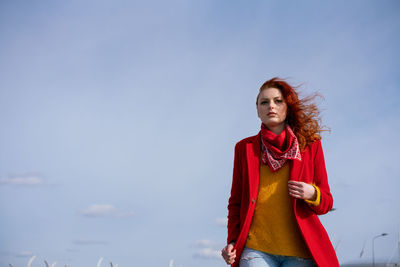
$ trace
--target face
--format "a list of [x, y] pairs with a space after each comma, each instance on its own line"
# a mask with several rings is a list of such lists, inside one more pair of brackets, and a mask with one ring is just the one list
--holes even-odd
[[257, 110], [258, 116], [261, 120], [270, 130], [274, 129], [279, 128], [283, 129], [285, 125], [285, 121], [287, 114], [287, 105], [284, 99], [280, 90], [276, 88], [269, 88], [261, 91], [258, 98], [257, 105]]

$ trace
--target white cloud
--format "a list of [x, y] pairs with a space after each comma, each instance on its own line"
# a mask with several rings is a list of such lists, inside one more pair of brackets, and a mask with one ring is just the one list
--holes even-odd
[[194, 242], [194, 246], [199, 247], [212, 247], [214, 244], [215, 243], [210, 240], [204, 239], [201, 240], [198, 240]]
[[226, 227], [227, 227], [227, 223], [228, 221], [227, 217], [223, 218], [218, 218], [217, 217], [216, 222], [219, 226]]
[[44, 180], [37, 174], [31, 173], [27, 173], [25, 174], [13, 175], [8, 177], [4, 177], [0, 178], [0, 185], [6, 185], [25, 186], [33, 186], [40, 185], [44, 183]]
[[204, 248], [194, 254], [194, 257], [198, 258], [207, 259], [222, 259], [221, 256], [221, 251], [216, 249], [208, 248]]
[[221, 252], [219, 248], [218, 249], [216, 243], [210, 240], [206, 239], [202, 239], [194, 242], [194, 245], [199, 248], [193, 255], [193, 257], [197, 258], [206, 259], [220, 259], [221, 257]]
[[113, 205], [109, 204], [92, 204], [94, 205], [90, 205], [87, 209], [82, 211], [81, 214], [87, 217], [108, 217], [127, 218], [135, 215], [133, 212], [125, 212], [117, 210]]
[[108, 204], [92, 204], [94, 205], [90, 205], [86, 210], [82, 211], [82, 213], [84, 216], [93, 217], [99, 217], [114, 216], [116, 212], [116, 208], [112, 205]]

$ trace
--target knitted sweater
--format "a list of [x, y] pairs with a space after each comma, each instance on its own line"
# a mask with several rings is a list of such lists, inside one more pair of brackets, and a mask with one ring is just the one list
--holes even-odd
[[[268, 166], [264, 164], [260, 164], [260, 180], [258, 197], [255, 208], [255, 212], [247, 239], [246, 247], [276, 255], [293, 256], [305, 258], [312, 258], [304, 242], [296, 222], [293, 211], [288, 190], [289, 166], [287, 162], [282, 168], [275, 172], [271, 172]], [[320, 200], [320, 194], [319, 190], [315, 185], [317, 192], [317, 199], [314, 201], [306, 201], [311, 205], [318, 205]]]

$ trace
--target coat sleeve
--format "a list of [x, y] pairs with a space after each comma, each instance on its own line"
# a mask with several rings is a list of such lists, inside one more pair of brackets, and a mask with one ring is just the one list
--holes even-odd
[[234, 161], [233, 172], [232, 184], [230, 196], [228, 203], [228, 235], [227, 240], [228, 244], [236, 241], [239, 235], [240, 231], [240, 213], [241, 207], [242, 187], [242, 183], [241, 158], [240, 143], [237, 143], [235, 147]]
[[328, 212], [332, 209], [333, 202], [333, 198], [331, 194], [326, 170], [323, 152], [321, 142], [317, 141], [314, 145], [315, 145], [314, 170], [314, 184], [319, 188], [320, 192], [320, 201], [319, 205], [313, 206], [315, 205], [310, 205], [310, 207], [315, 213], [319, 215], [324, 214]]

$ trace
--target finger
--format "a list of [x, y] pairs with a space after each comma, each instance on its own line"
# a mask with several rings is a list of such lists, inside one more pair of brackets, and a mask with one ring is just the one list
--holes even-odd
[[230, 257], [234, 256], [235, 258], [236, 254], [236, 253], [232, 251], [230, 252], [229, 252], [226, 254]]
[[289, 188], [289, 193], [296, 194], [304, 194], [304, 190], [294, 189]]
[[236, 257], [236, 250], [235, 250], [230, 253], [228, 254], [230, 255], [228, 255], [230, 259], [235, 259]]
[[231, 253], [227, 253], [226, 255], [225, 253], [225, 258], [229, 259], [230, 258], [234, 256], [235, 256], [235, 255]]
[[300, 190], [304, 189], [304, 186], [302, 185], [293, 185], [289, 184], [288, 187], [289, 188], [297, 189]]
[[288, 184], [297, 185], [302, 185], [303, 182], [296, 181], [290, 180], [289, 179]]
[[291, 193], [290, 196], [301, 199], [303, 199], [303, 196], [300, 194], [295, 194]]
[[228, 252], [226, 250], [222, 252], [222, 257], [226, 260], [228, 260], [230, 256]]
[[289, 183], [288, 188], [291, 189], [303, 192], [306, 188], [303, 184], [297, 185], [299, 184], [293, 185], [295, 184], [290, 184]]
[[226, 253], [225, 248], [221, 250], [221, 254], [223, 258], [224, 257], [225, 259]]
[[229, 258], [225, 259], [225, 260], [227, 264], [233, 264], [231, 263], [235, 262], [235, 258]]
[[296, 190], [304, 190], [304, 188], [303, 187], [293, 186], [288, 186], [289, 189]]
[[303, 192], [295, 191], [289, 191], [289, 194], [296, 195], [300, 195], [300, 196], [305, 194], [301, 193]]
[[298, 189], [299, 190], [304, 188], [304, 186], [302, 185], [295, 185], [289, 184], [288, 187], [294, 189]]
[[297, 192], [289, 192], [289, 195], [297, 197], [301, 197], [305, 195], [304, 194]]
[[231, 245], [228, 245], [221, 250], [221, 254], [224, 259], [226, 262], [230, 260], [229, 259], [233, 256], [236, 257], [236, 250], [233, 250], [233, 245], [229, 244]]

